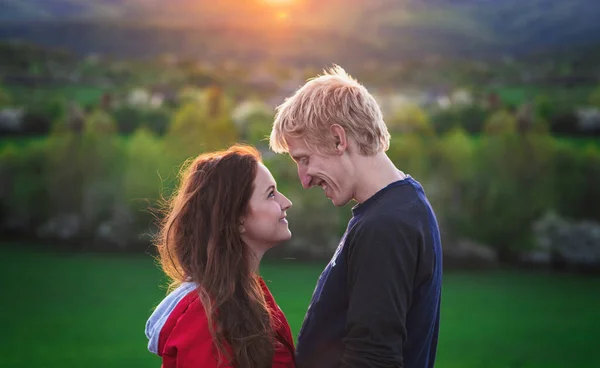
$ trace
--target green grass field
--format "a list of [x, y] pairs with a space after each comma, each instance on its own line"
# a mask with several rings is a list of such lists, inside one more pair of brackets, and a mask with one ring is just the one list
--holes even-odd
[[[15, 244], [1, 246], [0, 271], [3, 298], [0, 313], [1, 338], [0, 345], [1, 366], [15, 368], [94, 367], [160, 367], [160, 360], [147, 351], [144, 330], [145, 321], [165, 292], [157, 286], [164, 280], [149, 256], [123, 256], [68, 254], [16, 249]], [[529, 367], [600, 367], [600, 356], [597, 352], [600, 339], [600, 278], [526, 273], [513, 271], [495, 271], [486, 273], [450, 272], [445, 273], [442, 318], [437, 366], [441, 368]], [[321, 270], [321, 265], [306, 265], [293, 260], [264, 263], [262, 272], [279, 304], [289, 319], [294, 335], [298, 332], [316, 280]]]
[[17, 104], [27, 104], [33, 101], [41, 102], [50, 101], [54, 98], [59, 97], [69, 101], [73, 100], [83, 105], [98, 103], [103, 93], [102, 89], [92, 86], [63, 85], [65, 86], [38, 87], [16, 86], [9, 86], [7, 88], [13, 100]]
[[504, 103], [518, 105], [527, 102], [533, 102], [537, 96], [544, 95], [551, 97], [555, 101], [559, 101], [566, 106], [578, 106], [587, 104], [590, 96], [594, 89], [590, 87], [558, 88], [546, 88], [534, 85], [527, 86], [509, 86], [489, 89], [498, 93]]

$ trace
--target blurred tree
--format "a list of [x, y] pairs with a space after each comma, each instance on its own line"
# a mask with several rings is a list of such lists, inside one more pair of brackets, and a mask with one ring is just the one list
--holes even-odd
[[170, 124], [165, 138], [168, 152], [181, 159], [196, 155], [204, 151], [209, 151], [223, 148], [238, 141], [239, 136], [231, 116], [231, 104], [225, 97], [219, 89], [207, 89], [199, 96], [190, 99], [177, 110]]
[[38, 140], [25, 145], [8, 144], [0, 149], [0, 227], [5, 232], [11, 232], [30, 237], [36, 226], [46, 219], [49, 214], [49, 197], [41, 177], [43, 170], [43, 165], [47, 150], [47, 143], [43, 140]]
[[117, 133], [117, 127], [116, 123], [110, 114], [106, 111], [102, 109], [94, 109], [87, 117], [85, 121], [84, 130], [84, 134], [97, 136], [100, 135], [111, 135]]
[[573, 145], [556, 144], [556, 153], [554, 162], [556, 172], [559, 173], [556, 178], [557, 206], [556, 210], [560, 215], [570, 219], [579, 220], [591, 220], [600, 221], [600, 195], [598, 195], [598, 188], [600, 188], [600, 147], [593, 145], [589, 145], [584, 148]]
[[520, 134], [534, 133], [541, 134], [545, 134], [549, 132], [549, 128], [547, 123], [542, 117], [537, 114], [533, 105], [528, 103], [527, 103], [520, 106], [516, 114], [516, 123], [517, 129]]
[[165, 152], [164, 144], [149, 128], [139, 127], [133, 134], [128, 142], [126, 152], [126, 162], [123, 173], [123, 181], [122, 204], [134, 214], [133, 224], [136, 234], [145, 233], [151, 226], [154, 219], [153, 210], [158, 207], [160, 198], [169, 198], [176, 183], [175, 169], [176, 164]]
[[44, 181], [50, 200], [53, 216], [59, 216], [69, 214], [79, 214], [82, 206], [83, 176], [84, 161], [82, 156], [83, 148], [83, 141], [82, 136], [86, 122], [86, 114], [77, 102], [71, 101], [64, 116], [55, 122], [47, 139], [48, 147], [48, 153], [44, 161]]
[[40, 136], [47, 134], [50, 130], [52, 125], [52, 121], [48, 117], [42, 113], [38, 111], [27, 110], [23, 116], [22, 125], [22, 131], [24, 135]]
[[576, 136], [580, 134], [579, 127], [579, 121], [578, 117], [576, 113], [572, 108], [567, 111], [563, 111], [559, 112], [554, 116], [550, 122], [550, 129], [553, 134], [558, 135], [572, 136]]
[[534, 101], [536, 122], [537, 127], [533, 129], [543, 131], [548, 130], [554, 134], [567, 135], [577, 135], [579, 130], [578, 125], [578, 119], [573, 108], [573, 104], [564, 98], [551, 97], [546, 94], [542, 94], [537, 96]]
[[66, 113], [66, 103], [64, 98], [60, 96], [52, 96], [47, 99], [42, 101], [29, 101], [25, 107], [25, 113], [22, 122], [22, 134], [36, 136], [45, 135], [52, 130], [54, 123], [64, 118]]
[[273, 113], [262, 111], [257, 111], [247, 116], [246, 131], [246, 138], [249, 143], [261, 148], [262, 149], [268, 149], [269, 145], [269, 139], [274, 117]]
[[428, 138], [423, 137], [413, 134], [408, 134], [404, 135], [396, 135], [392, 137], [388, 154], [391, 160], [406, 173], [422, 180], [428, 178], [432, 167], [431, 162], [431, 152], [432, 147], [429, 143], [434, 141], [436, 137]]
[[123, 181], [124, 189], [124, 197], [129, 201], [141, 199], [153, 204], [160, 197], [160, 182], [161, 178], [169, 175], [168, 171], [171, 165], [168, 161], [168, 157], [164, 153], [164, 146], [160, 139], [151, 131], [147, 128], [139, 127], [129, 139], [126, 150], [127, 160]]
[[504, 110], [500, 110], [492, 114], [485, 123], [484, 130], [485, 134], [501, 134], [512, 133], [516, 132], [517, 128], [516, 119], [514, 115], [508, 111]]
[[[64, 125], [52, 131], [48, 139], [48, 149], [45, 159], [44, 182], [51, 204], [53, 215], [58, 218], [66, 215], [76, 218], [78, 238], [95, 236], [100, 223], [110, 217], [112, 209], [119, 199], [121, 189], [120, 180], [124, 161], [122, 149], [118, 141], [115, 122], [107, 112], [100, 109], [95, 110], [86, 116], [74, 105]], [[50, 223], [55, 220], [50, 218]]]
[[232, 113], [233, 120], [237, 128], [240, 133], [241, 139], [262, 149], [268, 149], [268, 139], [271, 129], [274, 117], [274, 111], [261, 101], [257, 99], [252, 99], [241, 103], [236, 106]]
[[390, 119], [387, 120], [388, 129], [389, 129], [391, 133], [416, 134], [424, 136], [432, 136], [434, 133], [434, 129], [430, 123], [430, 119], [426, 112], [417, 105], [412, 103], [407, 103], [395, 109]]
[[434, 127], [437, 134], [443, 134], [455, 128], [461, 128], [470, 134], [477, 134], [481, 133], [487, 116], [487, 112], [481, 105], [474, 104], [464, 106], [458, 105], [453, 105], [448, 108], [439, 110], [432, 115], [432, 124]]
[[51, 135], [59, 134], [63, 134], [67, 132], [71, 132], [77, 135], [82, 134], [84, 128], [86, 115], [83, 109], [79, 104], [74, 101], [71, 101], [68, 106], [65, 110], [62, 117], [56, 120], [53, 124], [52, 131]]
[[518, 110], [516, 114], [516, 128], [519, 133], [524, 133], [532, 130], [534, 123], [534, 114], [532, 106], [529, 104], [523, 104]]
[[493, 246], [502, 260], [513, 260], [519, 251], [526, 249], [531, 243], [531, 224], [543, 213], [554, 206], [555, 198], [554, 146], [549, 136], [532, 134], [520, 135], [511, 133], [483, 136], [474, 155], [475, 174], [469, 190], [466, 194], [466, 203], [465, 208], [471, 221], [470, 232], [475, 240]]
[[82, 144], [81, 137], [76, 133], [68, 130], [64, 131], [56, 129], [49, 136], [47, 140], [48, 149], [42, 162], [44, 166], [42, 180], [49, 203], [50, 213], [44, 225], [46, 236], [51, 237], [58, 236], [64, 229], [64, 225], [60, 225], [60, 219], [67, 216], [76, 219], [68, 232], [70, 240], [81, 239], [81, 230], [83, 198], [83, 185], [84, 181], [83, 170]]
[[600, 87], [594, 89], [590, 95], [589, 98], [589, 103], [593, 106], [600, 108]]
[[4, 107], [10, 106], [12, 102], [12, 99], [9, 93], [0, 85], [0, 109]]
[[452, 130], [435, 142], [432, 160], [432, 178], [428, 182], [428, 194], [439, 209], [438, 215], [441, 227], [445, 237], [449, 239], [456, 240], [462, 237], [469, 237], [473, 219], [470, 217], [471, 209], [466, 207], [470, 203], [465, 199], [469, 196], [475, 173], [475, 166], [476, 142], [464, 129], [457, 127]]
[[110, 218], [114, 207], [121, 199], [121, 178], [125, 162], [124, 148], [119, 140], [116, 123], [110, 114], [101, 108], [92, 111], [86, 118], [81, 145], [81, 173], [83, 177], [82, 198], [82, 206], [81, 210], [84, 231], [96, 233], [98, 224]]
[[219, 82], [213, 74], [198, 67], [194, 66], [187, 76], [187, 81], [193, 85], [200, 88], [208, 87], [215, 84]]
[[549, 96], [545, 94], [542, 94], [535, 97], [534, 102], [536, 114], [546, 121], [548, 121], [554, 117], [557, 111], [557, 107], [551, 100]]
[[141, 126], [145, 126], [156, 134], [162, 135], [166, 132], [171, 114], [169, 110], [165, 108], [149, 109], [144, 109], [132, 106], [122, 106], [114, 110], [113, 115], [117, 123], [119, 133], [128, 134], [132, 133]]

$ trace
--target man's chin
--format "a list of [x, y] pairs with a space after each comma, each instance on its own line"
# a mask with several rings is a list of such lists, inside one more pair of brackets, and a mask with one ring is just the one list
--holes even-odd
[[335, 197], [331, 198], [329, 198], [332, 203], [337, 207], [342, 207], [346, 205], [351, 201], [349, 200], [345, 200], [341, 199], [341, 200]]

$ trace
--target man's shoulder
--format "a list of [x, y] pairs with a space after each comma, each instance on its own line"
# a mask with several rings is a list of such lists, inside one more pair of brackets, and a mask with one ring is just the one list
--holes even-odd
[[348, 234], [347, 243], [348, 253], [354, 253], [368, 250], [372, 251], [380, 246], [386, 248], [398, 243], [405, 243], [411, 239], [416, 239], [419, 231], [416, 225], [397, 213], [391, 212], [387, 212], [363, 218], [355, 224]]
[[411, 209], [404, 206], [385, 208], [380, 211], [374, 211], [366, 214], [354, 225], [354, 231], [359, 232], [369, 231], [370, 232], [408, 230], [412, 229], [416, 226], [411, 216]]

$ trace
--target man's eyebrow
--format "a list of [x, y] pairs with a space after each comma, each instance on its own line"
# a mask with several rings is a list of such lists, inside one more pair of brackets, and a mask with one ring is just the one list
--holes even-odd
[[304, 153], [301, 153], [297, 154], [291, 155], [292, 159], [296, 161], [300, 160], [299, 159], [305, 158], [308, 156]]

